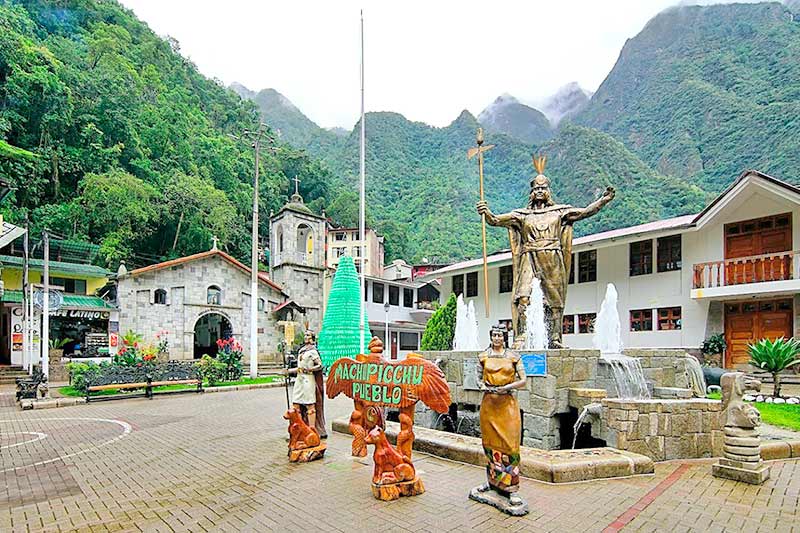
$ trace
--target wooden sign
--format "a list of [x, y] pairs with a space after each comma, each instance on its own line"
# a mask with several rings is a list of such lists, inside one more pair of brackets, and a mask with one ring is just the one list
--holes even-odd
[[[419, 400], [438, 413], [447, 413], [451, 404], [450, 392], [443, 372], [437, 365], [416, 354], [409, 354], [403, 361], [388, 361], [383, 356], [383, 343], [375, 336], [369, 343], [370, 354], [359, 354], [356, 359], [345, 358], [335, 361], [331, 367], [326, 384], [327, 396], [332, 399], [342, 393], [354, 400], [354, 410], [350, 419], [350, 429], [353, 436], [353, 456], [366, 456], [366, 444], [375, 445], [372, 487], [374, 497], [383, 500], [393, 500], [403, 496], [413, 496], [424, 492], [424, 486], [415, 472], [411, 459], [414, 438], [413, 427], [415, 405]], [[397, 437], [397, 448], [392, 448], [385, 436], [381, 410], [385, 406], [399, 409], [400, 431]]]

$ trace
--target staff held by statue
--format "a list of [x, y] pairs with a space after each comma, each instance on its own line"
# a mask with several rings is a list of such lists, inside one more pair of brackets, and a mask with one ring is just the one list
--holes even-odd
[[[483, 164], [483, 153], [493, 148], [495, 145], [489, 145], [483, 146], [484, 141], [484, 137], [482, 128], [478, 128], [476, 138], [477, 146], [469, 149], [467, 152], [468, 159], [472, 159], [476, 154], [478, 157], [479, 183], [480, 201], [485, 202], [484, 193]], [[484, 294], [486, 318], [489, 317], [490, 310], [489, 306], [488, 277], [487, 243], [486, 232], [486, 217], [482, 213], [481, 217], [482, 223], [482, 240], [483, 262]]]

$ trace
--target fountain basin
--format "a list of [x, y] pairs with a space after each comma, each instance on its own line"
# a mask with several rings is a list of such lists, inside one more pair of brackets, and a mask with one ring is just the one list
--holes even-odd
[[[521, 455], [520, 471], [522, 476], [552, 484], [649, 474], [654, 473], [654, 463], [650, 458], [632, 452], [605, 447], [579, 450], [564, 450], [548, 451], [522, 446], [520, 451]], [[413, 448], [418, 451], [482, 467], [487, 464], [480, 438], [461, 435], [419, 427], [414, 427], [415, 438]], [[340, 433], [349, 434], [349, 419], [343, 417], [333, 421], [333, 430]], [[390, 442], [395, 443], [400, 424], [393, 422], [386, 422], [386, 435]]]

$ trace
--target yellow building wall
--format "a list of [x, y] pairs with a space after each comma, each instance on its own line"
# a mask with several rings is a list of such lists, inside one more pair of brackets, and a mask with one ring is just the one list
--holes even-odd
[[[5, 290], [22, 290], [23, 285], [22, 282], [23, 274], [22, 270], [14, 269], [8, 267], [4, 267], [0, 276], [4, 284]], [[108, 278], [104, 277], [98, 278], [56, 273], [50, 277], [58, 277], [68, 279], [82, 279], [86, 281], [88, 295], [94, 295], [97, 290], [101, 288], [108, 282]], [[31, 270], [29, 273], [31, 283], [37, 284], [42, 282], [43, 277], [41, 272]]]

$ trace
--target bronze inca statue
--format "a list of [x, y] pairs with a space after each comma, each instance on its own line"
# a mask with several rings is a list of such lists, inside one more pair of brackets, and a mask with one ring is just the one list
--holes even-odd
[[497, 215], [490, 211], [487, 202], [483, 201], [477, 203], [478, 213], [484, 215], [488, 224], [508, 228], [512, 254], [513, 279], [512, 318], [514, 333], [514, 349], [524, 348], [526, 336], [526, 316], [534, 279], [539, 279], [545, 300], [545, 311], [551, 348], [562, 348], [562, 321], [572, 254], [573, 223], [596, 214], [615, 197], [615, 189], [609, 186], [600, 198], [584, 208], [555, 204], [552, 198], [549, 179], [544, 175], [545, 157], [533, 158], [538, 175], [532, 179], [528, 207]]

